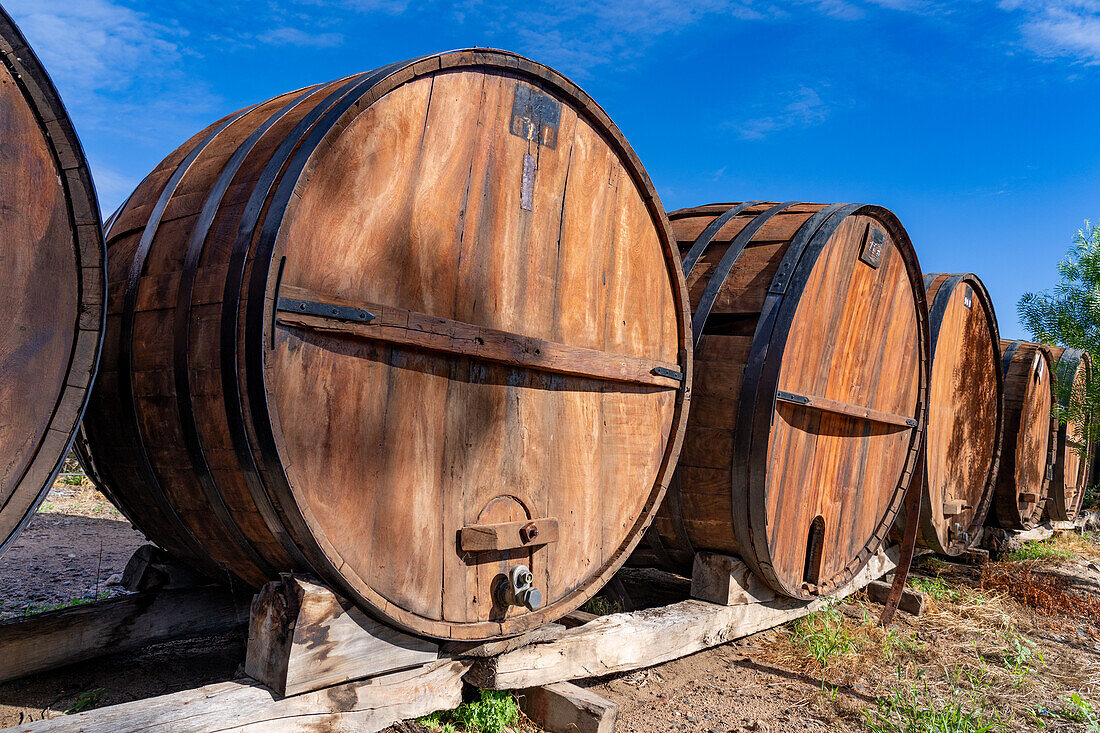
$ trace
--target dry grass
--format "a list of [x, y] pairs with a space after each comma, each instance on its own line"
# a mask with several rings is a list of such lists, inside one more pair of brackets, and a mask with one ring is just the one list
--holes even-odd
[[990, 564], [980, 569], [934, 560], [921, 562], [911, 584], [927, 594], [926, 611], [919, 619], [900, 614], [888, 630], [876, 626], [881, 608], [858, 596], [788, 627], [764, 652], [773, 664], [812, 675], [820, 684], [821, 692], [803, 702], [828, 725], [876, 731], [931, 731], [956, 733], [987, 730], [1090, 730], [1091, 705], [1100, 704], [1100, 600], [1076, 590], [1064, 571], [1069, 565], [1080, 569], [1082, 559], [1100, 556], [1095, 538], [1062, 535], [1051, 544], [1068, 555], [1054, 559]]

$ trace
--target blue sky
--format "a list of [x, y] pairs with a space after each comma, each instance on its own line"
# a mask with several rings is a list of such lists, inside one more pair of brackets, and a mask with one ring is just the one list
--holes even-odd
[[403, 0], [295, 0], [240, 2], [190, 0], [3, 0], [51, 72], [73, 117], [91, 162], [105, 213], [117, 206], [142, 177], [183, 140], [218, 116], [288, 90], [428, 52], [478, 45], [510, 49], [556, 67], [584, 87], [609, 113], [634, 145], [669, 210], [714, 201], [752, 199], [874, 202], [895, 210], [912, 236], [925, 271], [973, 271], [983, 277], [994, 297], [1004, 337], [1025, 337], [1014, 308], [1022, 292], [1053, 286], [1057, 266], [1085, 218], [1100, 219], [1100, 0], [929, 3], [919, 0], [724, 1], [622, 0], [506, 3], [489, 0], [414, 3]]

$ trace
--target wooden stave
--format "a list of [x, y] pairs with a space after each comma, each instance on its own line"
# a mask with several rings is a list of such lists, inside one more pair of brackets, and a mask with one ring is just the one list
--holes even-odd
[[[1004, 379], [1002, 370], [996, 368], [995, 373], [999, 397], [994, 433], [994, 445], [992, 458], [980, 503], [976, 506], [973, 518], [965, 530], [971, 539], [969, 543], [945, 542], [932, 521], [934, 513], [927, 486], [927, 464], [923, 468], [920, 544], [940, 554], [948, 556], [959, 556], [978, 541], [981, 529], [985, 526], [993, 501], [994, 491], [999, 469], [1004, 431]], [[930, 326], [933, 366], [943, 317], [952, 294], [959, 285], [968, 284], [977, 298], [983, 305], [992, 339], [995, 354], [1000, 354], [999, 328], [991, 297], [980, 278], [972, 273], [925, 273], [924, 280], [926, 289], [931, 298], [929, 305]]]
[[1041, 521], [1049, 491], [1056, 452], [1058, 424], [1054, 415], [1049, 416], [1050, 428], [1043, 433], [1047, 435], [1047, 447], [1044, 453], [1045, 461], [1041, 471], [1042, 478], [1039, 486], [1033, 487], [1040, 496], [1035, 508], [1025, 515], [1021, 513], [1018, 503], [1019, 488], [1016, 482], [1016, 453], [1024, 395], [1018, 395], [1009, 379], [1023, 379], [1022, 374], [1030, 371], [1030, 365], [1038, 353], [1043, 360], [1049, 379], [1052, 404], [1056, 397], [1053, 384], [1054, 373], [1052, 358], [1049, 347], [1019, 340], [1012, 341], [1001, 339], [1001, 346], [1005, 391], [1004, 395], [1005, 427], [998, 478], [990, 513], [987, 518], [987, 525], [1010, 529], [1031, 529]]
[[[354, 115], [353, 103], [357, 106], [361, 97], [372, 96], [377, 99], [414, 76], [441, 68], [486, 66], [554, 85], [554, 89], [578, 104], [578, 112], [594, 125], [605, 138], [613, 140], [633, 181], [644, 194], [645, 205], [658, 228], [658, 238], [669, 256], [670, 271], [679, 274], [678, 261], [661, 205], [647, 175], [630, 147], [602, 110], [580, 90], [555, 72], [506, 52], [476, 50], [435, 56], [394, 64], [353, 78], [341, 94], [332, 93], [333, 105], [321, 110], [332, 125], [315, 139], [321, 143], [346, 114]], [[241, 433], [233, 436], [240, 452], [256, 462], [257, 475], [262, 481], [278, 482], [278, 449], [255, 423], [271, 418], [253, 406], [266, 404], [259, 400], [263, 370], [256, 358], [262, 356], [262, 349], [246, 349], [240, 363], [234, 363], [234, 355], [223, 350], [223, 376], [241, 392], [230, 417]], [[678, 321], [681, 332], [680, 360], [684, 368], [684, 379], [678, 393], [675, 421], [667, 442], [665, 456], [651, 496], [629, 543], [619, 549], [619, 557], [624, 558], [640, 540], [641, 531], [651, 518], [668, 482], [683, 435], [690, 384], [691, 347], [687, 335], [687, 298], [681, 277], [674, 295], [681, 305]], [[552, 613], [559, 615], [569, 610], [552, 610], [548, 607], [513, 624], [469, 624], [469, 628], [456, 630], [453, 624], [440, 623], [433, 627], [402, 616], [396, 609], [383, 607], [344, 585], [343, 591], [388, 622], [418, 633], [446, 638], [481, 638], [502, 633], [507, 626], [508, 633], [516, 633], [546, 622]], [[238, 310], [243, 315], [246, 338], [253, 337], [270, 323], [270, 299], [267, 290], [267, 273], [259, 267], [246, 274], [242, 266], [237, 302], [228, 297], [223, 305], [234, 317], [223, 319], [224, 335], [233, 332]], [[309, 160], [308, 140], [297, 142], [286, 149], [287, 157], [277, 166], [278, 176], [270, 181], [272, 189], [258, 199], [252, 212], [267, 230], [269, 237], [279, 232], [266, 212], [272, 208], [270, 199], [284, 193], [289, 198], [295, 179], [282, 167]], [[325, 558], [319, 550], [301, 547], [302, 537], [296, 534], [293, 548], [299, 552], [295, 567], [315, 571], [336, 587], [341, 587], [341, 577], [334, 567], [325, 567]], [[578, 605], [595, 593], [621, 561], [609, 563], [600, 576], [590, 580], [556, 607]], [[288, 509], [294, 503], [284, 483], [280, 488], [287, 491], [277, 498], [265, 493], [277, 522], [300, 522]], [[199, 557], [177, 546], [175, 551], [216, 576], [226, 569], [210, 558]], [[303, 137], [317, 133], [322, 122], [303, 131]], [[212, 132], [216, 135], [216, 123], [206, 132], [195, 136], [192, 141]], [[235, 574], [222, 578], [232, 583], [243, 580]], [[228, 278], [225, 285], [227, 295], [234, 287]], [[306, 529], [299, 523], [296, 530], [308, 537]], [[125, 236], [127, 227], [123, 224], [118, 236]], [[354, 87], [363, 91], [358, 96], [349, 90]], [[90, 441], [93, 454], [97, 440], [93, 437]], [[256, 238], [263, 238], [266, 232], [260, 231]], [[236, 333], [230, 337], [236, 347]], [[251, 244], [251, 232], [246, 245]]]
[[97, 195], [83, 149], [63, 102], [48, 73], [7, 11], [0, 5], [0, 58], [38, 124], [44, 139], [50, 147], [65, 199], [77, 273], [78, 305], [64, 386], [60, 391], [42, 437], [7, 496], [0, 511], [0, 556], [6, 551], [29, 522], [48, 493], [72, 445], [88, 403], [100, 359], [105, 319], [106, 283], [104, 272], [105, 248]]
[[[919, 265], [909, 237], [892, 212], [877, 206], [857, 204], [835, 204], [823, 207], [806, 220], [794, 237], [768, 290], [765, 303], [755, 325], [752, 349], [748, 359], [744, 378], [738, 398], [737, 425], [734, 431], [734, 464], [730, 472], [734, 477], [740, 471], [742, 485], [748, 487], [747, 512], [733, 512], [734, 538], [719, 551], [740, 555], [753, 572], [778, 593], [807, 601], [833, 592], [864, 567], [890, 531], [914, 472], [925, 429], [929, 395], [930, 347], [925, 294]], [[775, 412], [777, 384], [785, 343], [802, 290], [821, 252], [845, 218], [861, 214], [874, 215], [891, 230], [905, 261], [915, 300], [921, 351], [917, 427], [912, 432], [906, 463], [886, 516], [855, 558], [837, 575], [813, 589], [791, 587], [778, 578], [764, 558], [767, 547], [764, 532], [753, 533], [752, 526], [767, 527], [767, 509], [761, 495], [766, 482], [768, 450], [750, 450], [754, 434], [770, 435], [771, 416]], [[634, 563], [658, 565], [677, 572], [688, 572], [696, 549], [686, 528], [680, 502], [679, 471], [671, 486], [661, 513], [677, 527], [674, 535], [679, 544], [663, 540], [654, 526], [646, 536], [651, 549], [639, 553]], [[692, 216], [721, 213], [739, 204], [730, 202], [679, 210], [669, 215], [672, 222]], [[774, 215], [796, 202], [777, 204], [751, 202], [741, 210], [756, 206], [771, 207], [755, 216]], [[758, 409], [757, 394], [763, 391], [766, 409]], [[734, 487], [733, 506], [737, 508], [739, 497]], [[779, 337], [774, 334], [777, 320]], [[761, 377], [767, 381], [761, 389]], [[813, 256], [805, 258], [808, 249]]]
[[[1049, 491], [1050, 499], [1047, 504], [1047, 516], [1054, 521], [1074, 521], [1080, 512], [1086, 490], [1092, 477], [1092, 455], [1081, 458], [1078, 470], [1078, 489], [1072, 501], [1068, 503], [1065, 496], [1065, 463], [1072, 447], [1068, 445], [1068, 426], [1059, 422], [1054, 471]], [[1078, 375], [1083, 369], [1086, 382], [1091, 379], [1091, 359], [1085, 350], [1062, 347], [1051, 347], [1051, 352], [1056, 364], [1055, 368], [1059, 380], [1065, 379], [1068, 374], [1071, 384], [1075, 384]]]

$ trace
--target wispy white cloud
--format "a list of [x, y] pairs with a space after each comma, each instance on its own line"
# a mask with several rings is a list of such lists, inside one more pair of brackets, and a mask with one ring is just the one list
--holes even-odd
[[735, 130], [743, 140], [760, 140], [776, 132], [789, 129], [810, 127], [824, 122], [828, 117], [830, 110], [829, 106], [815, 89], [806, 86], [802, 86], [787, 97], [789, 101], [780, 109], [774, 113], [749, 119], [741, 122], [728, 122], [727, 126]]
[[1089, 65], [1100, 64], [1100, 0], [1058, 0], [1043, 2], [1032, 0], [1003, 0], [998, 5], [1004, 10], [1023, 15], [1019, 28], [1023, 45], [1037, 56], [1049, 58], [1061, 57]]
[[55, 79], [63, 82], [77, 93], [125, 87], [136, 73], [160, 72], [176, 63], [180, 56], [178, 41], [181, 33], [149, 21], [143, 14], [108, 0], [73, 0], [63, 3], [45, 3], [40, 0], [6, 0], [5, 5]]
[[186, 79], [181, 66], [186, 55], [187, 31], [152, 21], [145, 14], [112, 0], [70, 0], [47, 3], [40, 0], [4, 0], [5, 7], [14, 18], [49, 72], [71, 112], [85, 125], [107, 127], [136, 136], [144, 134], [142, 125], [133, 123], [135, 119], [149, 121], [149, 111], [157, 107], [201, 113], [211, 107], [214, 100], [205, 84]]
[[268, 44], [301, 47], [323, 48], [336, 47], [343, 43], [344, 37], [341, 33], [329, 32], [309, 32], [296, 27], [284, 26], [266, 30], [255, 37], [257, 41]]

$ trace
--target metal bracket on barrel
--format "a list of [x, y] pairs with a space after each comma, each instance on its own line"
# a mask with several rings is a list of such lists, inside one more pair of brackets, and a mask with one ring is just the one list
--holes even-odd
[[332, 304], [284, 297], [279, 297], [277, 305], [277, 311], [292, 312], [344, 321], [361, 322], [365, 323], [373, 320], [377, 317], [366, 309], [342, 306]]

